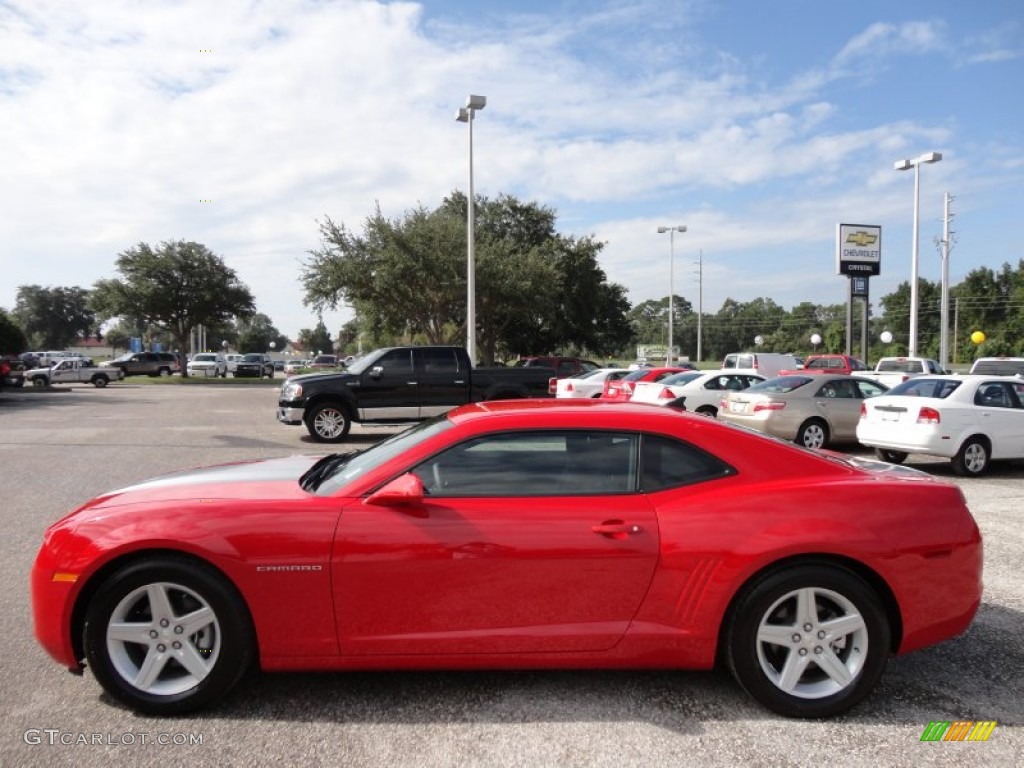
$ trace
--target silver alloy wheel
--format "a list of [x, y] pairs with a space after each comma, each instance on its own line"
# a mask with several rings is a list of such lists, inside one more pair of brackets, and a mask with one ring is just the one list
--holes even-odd
[[808, 424], [802, 428], [799, 438], [800, 444], [808, 448], [816, 449], [821, 448], [825, 445], [826, 439], [826, 433], [825, 429], [820, 423], [815, 421]]
[[127, 684], [144, 693], [163, 696], [172, 696], [188, 691], [201, 683], [214, 668], [222, 648], [220, 627], [215, 612], [198, 593], [181, 585], [165, 582], [158, 582], [145, 585], [129, 593], [117, 604], [106, 627], [106, 645], [110, 660], [117, 673]]
[[340, 409], [333, 407], [326, 407], [319, 410], [314, 417], [314, 428], [318, 436], [324, 439], [329, 440], [342, 437], [346, 433], [347, 417]]
[[851, 601], [835, 591], [820, 588], [806, 587], [789, 592], [772, 604], [761, 618], [757, 632], [757, 658], [762, 671], [771, 683], [784, 693], [803, 699], [820, 699], [838, 693], [852, 686], [868, 658], [868, 630], [864, 619]]
[[963, 457], [963, 463], [970, 474], [978, 474], [984, 471], [987, 465], [988, 460], [987, 451], [984, 445], [975, 441], [966, 446]]

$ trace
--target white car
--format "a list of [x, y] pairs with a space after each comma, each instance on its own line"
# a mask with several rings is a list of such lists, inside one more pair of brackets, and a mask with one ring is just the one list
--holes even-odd
[[227, 374], [227, 364], [224, 357], [216, 353], [197, 353], [187, 362], [187, 372], [189, 376], [201, 376], [225, 378]]
[[228, 373], [234, 374], [237, 368], [237, 364], [243, 359], [244, 355], [233, 353], [231, 354], [225, 354], [224, 357], [226, 364]]
[[911, 452], [950, 458], [954, 472], [963, 476], [979, 476], [987, 470], [992, 460], [1024, 458], [1024, 379], [1014, 376], [928, 376], [910, 379], [882, 396], [863, 402], [856, 432], [859, 442], [874, 449], [879, 458], [894, 463], [902, 463]]
[[630, 402], [643, 402], [661, 405], [676, 405], [682, 397], [682, 405], [689, 411], [712, 417], [717, 416], [718, 407], [724, 393], [730, 391], [741, 391], [765, 379], [762, 375], [724, 371], [703, 372], [688, 372], [677, 374], [657, 382], [637, 382]]
[[602, 368], [592, 371], [586, 372], [562, 379], [557, 379], [555, 389], [555, 398], [597, 398], [601, 396], [606, 381], [619, 379], [630, 373], [628, 369], [614, 368]]

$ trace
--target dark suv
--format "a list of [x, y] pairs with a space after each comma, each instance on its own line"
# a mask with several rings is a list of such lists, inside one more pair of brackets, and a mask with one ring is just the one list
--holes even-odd
[[270, 378], [274, 378], [274, 364], [268, 355], [257, 353], [249, 353], [242, 356], [242, 359], [238, 361], [234, 373], [234, 377], [255, 377], [259, 378], [265, 376]]
[[180, 362], [178, 356], [172, 353], [162, 352], [137, 352], [124, 355], [110, 362], [109, 365], [121, 368], [126, 376], [140, 375], [159, 376], [169, 376], [174, 373], [180, 373]]

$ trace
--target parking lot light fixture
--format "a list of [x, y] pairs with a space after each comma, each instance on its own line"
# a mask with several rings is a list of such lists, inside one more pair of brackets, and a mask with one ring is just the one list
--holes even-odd
[[677, 231], [681, 233], [688, 231], [685, 225], [676, 225], [671, 227], [661, 226], [657, 228], [657, 233], [663, 233], [668, 232], [670, 235], [670, 260], [669, 303], [668, 334], [668, 347], [665, 364], [671, 367], [674, 349], [674, 329], [673, 325], [674, 315], [674, 235]]
[[894, 163], [894, 170], [904, 171], [913, 168], [915, 172], [914, 179], [912, 253], [910, 285], [910, 304], [908, 356], [917, 356], [918, 317], [919, 295], [918, 277], [919, 265], [919, 210], [920, 164], [925, 163], [934, 163], [942, 160], [942, 154], [938, 152], [927, 152], [916, 157], [900, 160]]
[[486, 106], [486, 96], [468, 95], [465, 107], [459, 109], [456, 114], [456, 121], [467, 123], [469, 128], [469, 182], [467, 206], [467, 278], [466, 347], [472, 365], [477, 361], [475, 327], [476, 323], [475, 302], [475, 262], [474, 245], [475, 203], [473, 173], [473, 124], [475, 113]]

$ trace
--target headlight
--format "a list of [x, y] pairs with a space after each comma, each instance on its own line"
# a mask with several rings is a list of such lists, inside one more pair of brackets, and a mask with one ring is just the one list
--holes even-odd
[[290, 400], [300, 398], [302, 395], [302, 388], [301, 384], [293, 382], [286, 382], [282, 386], [280, 395], [282, 399]]

